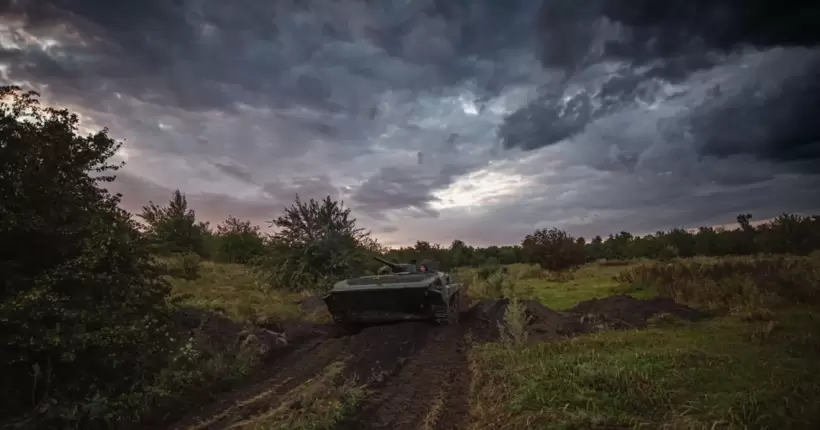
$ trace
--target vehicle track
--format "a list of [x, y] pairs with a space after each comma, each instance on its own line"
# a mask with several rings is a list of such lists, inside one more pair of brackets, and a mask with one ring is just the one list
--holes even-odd
[[335, 362], [344, 361], [345, 367], [339, 382], [350, 380], [367, 387], [368, 395], [354, 413], [338, 425], [337, 429], [377, 429], [389, 427], [399, 429], [445, 429], [458, 428], [466, 414], [468, 389], [467, 346], [464, 340], [465, 329], [460, 325], [440, 326], [427, 322], [406, 322], [394, 324], [376, 325], [359, 330], [343, 333], [332, 330], [325, 330], [277, 361], [259, 375], [257, 381], [227, 394], [222, 398], [169, 427], [169, 430], [207, 430], [226, 429], [276, 406], [287, 393], [321, 374], [326, 368]]
[[414, 429], [449, 429], [462, 428], [468, 413], [468, 403], [469, 375], [467, 359], [467, 345], [465, 341], [463, 328], [457, 325], [441, 327], [434, 327], [428, 331], [425, 346], [391, 378], [374, 387], [373, 394], [367, 398], [356, 413], [346, 419], [336, 427], [337, 430]]
[[229, 393], [214, 403], [169, 427], [169, 430], [207, 430], [226, 429], [239, 422], [260, 413], [276, 405], [281, 396], [305, 382], [319, 375], [328, 366], [339, 358], [345, 351], [349, 338], [342, 337], [338, 338], [322, 338], [308, 342], [291, 353], [277, 364], [267, 369], [259, 375], [257, 381]]

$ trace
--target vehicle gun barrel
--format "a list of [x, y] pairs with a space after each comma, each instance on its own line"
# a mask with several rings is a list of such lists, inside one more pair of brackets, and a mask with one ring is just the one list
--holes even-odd
[[389, 267], [394, 271], [402, 269], [401, 268], [401, 266], [396, 263], [390, 261], [385, 259], [378, 256], [374, 256], [374, 259], [384, 264]]

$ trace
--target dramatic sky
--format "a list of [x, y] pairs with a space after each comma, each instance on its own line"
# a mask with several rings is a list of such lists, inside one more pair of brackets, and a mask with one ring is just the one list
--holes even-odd
[[112, 189], [124, 194], [124, 206], [135, 211], [148, 201], [166, 202], [175, 188], [181, 188], [200, 217], [218, 223], [230, 214], [262, 224], [276, 216], [298, 193], [305, 198], [333, 195], [352, 208], [360, 223], [388, 245], [427, 240], [444, 244], [458, 238], [475, 245], [516, 243], [536, 228], [556, 226], [584, 236], [629, 231], [636, 232], [730, 222], [741, 210], [762, 219], [783, 212], [810, 212], [820, 207], [820, 47], [815, 36], [801, 31], [819, 27], [815, 10], [787, 8], [789, 1], [770, 2], [776, 6], [725, 0], [305, 0], [0, 0], [0, 79], [40, 91], [45, 102], [76, 110], [89, 129], [104, 127], [126, 143], [118, 156], [128, 162]]

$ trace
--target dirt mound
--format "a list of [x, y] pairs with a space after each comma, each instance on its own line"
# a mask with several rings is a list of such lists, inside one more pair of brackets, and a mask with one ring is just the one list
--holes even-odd
[[[521, 300], [528, 323], [527, 330], [531, 341], [539, 341], [554, 340], [573, 336], [586, 331], [586, 327], [574, 318], [565, 316], [544, 306], [539, 302], [532, 300]], [[508, 299], [502, 300], [484, 300], [477, 303], [471, 310], [469, 314], [471, 320], [470, 324], [474, 339], [484, 341], [497, 341], [500, 336], [499, 327], [507, 327], [504, 318], [510, 303]]]
[[172, 315], [180, 336], [193, 336], [201, 346], [214, 355], [223, 354], [235, 354], [242, 348], [256, 348], [263, 358], [282, 350], [288, 346], [288, 342], [284, 333], [256, 326], [240, 324], [218, 313], [194, 308], [181, 308]]
[[313, 296], [302, 300], [298, 302], [300, 309], [304, 312], [309, 313], [322, 312], [327, 310], [327, 308], [323, 298], [320, 296]]
[[645, 328], [649, 319], [654, 316], [662, 314], [670, 314], [689, 321], [695, 321], [703, 318], [708, 315], [680, 304], [669, 298], [657, 298], [642, 300], [626, 295], [617, 295], [604, 298], [585, 301], [567, 311], [591, 330]]
[[[694, 321], [707, 317], [704, 313], [680, 304], [669, 298], [657, 298], [646, 300], [637, 299], [627, 295], [618, 295], [605, 298], [588, 300], [579, 304], [566, 312], [556, 312], [533, 300], [521, 300], [528, 322], [526, 326], [529, 342], [540, 342], [565, 338], [600, 330], [645, 328], [649, 319], [659, 314], [668, 314], [690, 321]], [[508, 327], [504, 320], [510, 301], [506, 300], [484, 300], [477, 303], [468, 313], [474, 339], [481, 341], [498, 341], [500, 336], [499, 327]]]

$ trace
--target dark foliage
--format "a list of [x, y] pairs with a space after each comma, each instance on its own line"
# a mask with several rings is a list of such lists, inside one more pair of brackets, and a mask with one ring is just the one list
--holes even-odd
[[350, 209], [344, 207], [342, 203], [332, 200], [329, 196], [320, 201], [312, 199], [306, 202], [302, 201], [297, 194], [295, 203], [285, 209], [284, 213], [271, 222], [278, 230], [271, 238], [264, 256], [257, 260], [257, 265], [271, 287], [295, 290], [325, 289], [339, 279], [360, 274], [371, 265], [367, 254], [377, 250], [377, 244], [371, 240], [368, 233], [355, 226], [356, 219], [351, 216]]
[[227, 220], [217, 226], [217, 230], [215, 235], [216, 251], [215, 259], [222, 262], [239, 263], [250, 263], [263, 254], [265, 250], [265, 241], [258, 226], [252, 225], [250, 221], [245, 220], [241, 220], [230, 215]]
[[0, 421], [17, 421], [22, 428], [109, 428], [119, 421], [133, 419], [132, 394], [142, 392], [144, 381], [163, 365], [169, 343], [166, 307], [167, 285], [162, 282], [133, 220], [118, 206], [119, 198], [100, 187], [120, 166], [109, 161], [119, 147], [104, 130], [84, 137], [78, 134], [78, 118], [67, 111], [40, 107], [36, 93], [24, 93], [17, 87], [0, 88], [0, 192], [0, 306], [0, 364], [4, 378], [0, 378]]
[[522, 249], [527, 262], [538, 264], [542, 269], [554, 271], [562, 271], [578, 267], [585, 263], [584, 244], [582, 239], [578, 240], [570, 236], [564, 231], [554, 228], [549, 230], [545, 229], [537, 230], [532, 234], [526, 236], [522, 243]]
[[196, 221], [195, 211], [188, 208], [186, 196], [177, 189], [166, 206], [160, 206], [152, 202], [144, 207], [139, 217], [143, 219], [146, 225], [146, 235], [153, 243], [155, 252], [164, 253], [183, 253], [190, 252], [205, 256], [205, 236], [209, 234], [208, 224]]

